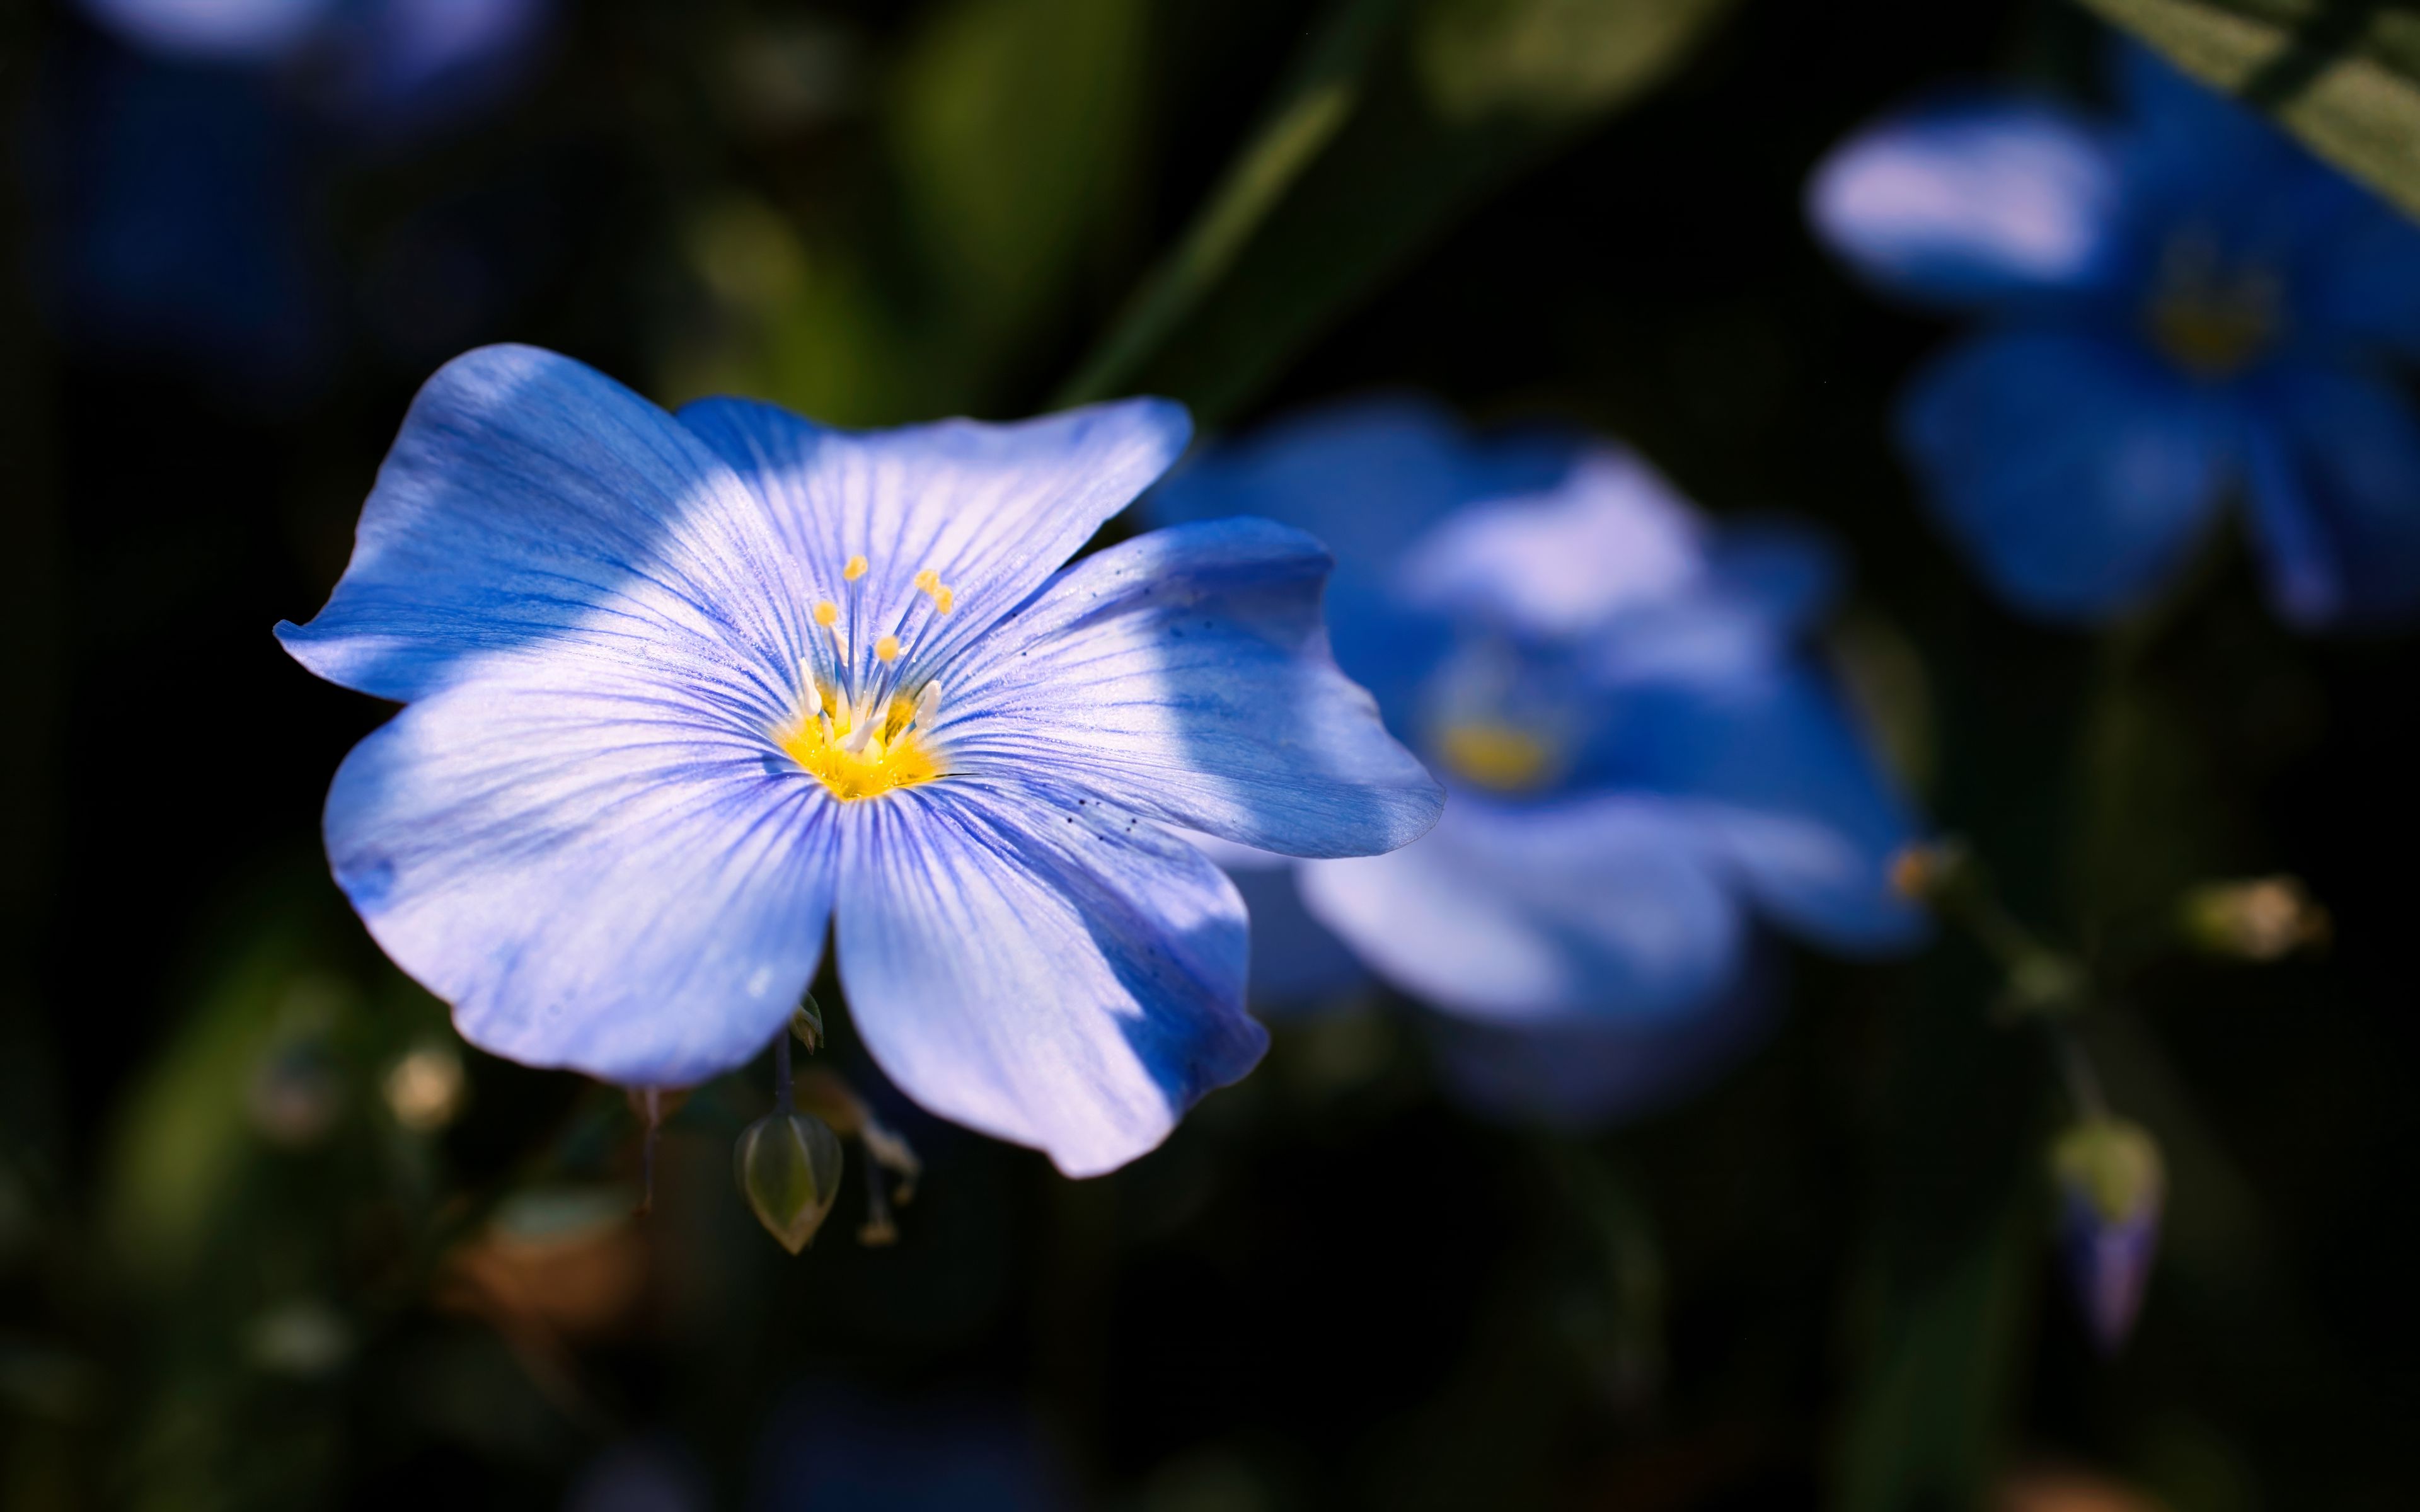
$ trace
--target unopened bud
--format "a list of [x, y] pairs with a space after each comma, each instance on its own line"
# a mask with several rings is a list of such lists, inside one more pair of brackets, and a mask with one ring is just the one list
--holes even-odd
[[1909, 842], [1892, 855], [1888, 867], [1888, 881], [1893, 891], [1909, 902], [1925, 903], [1937, 899], [1962, 876], [1970, 856], [1962, 842], [1955, 839]]
[[2061, 1243], [2068, 1271], [2093, 1338], [2104, 1354], [2114, 1354], [2132, 1334], [2156, 1247], [2164, 1193], [2164, 1165], [2155, 1141], [2136, 1124], [2102, 1115], [2080, 1120], [2058, 1138], [2052, 1158], [2061, 1203]]
[[827, 1036], [819, 1006], [811, 992], [802, 995], [802, 1000], [791, 1015], [789, 1030], [810, 1053], [818, 1051], [826, 1041]]
[[833, 1204], [843, 1165], [840, 1141], [829, 1126], [811, 1114], [777, 1111], [746, 1128], [735, 1146], [735, 1176], [740, 1190], [764, 1227], [794, 1256], [809, 1244]]
[[2203, 885], [2187, 892], [2180, 907], [2180, 922], [2187, 938], [2206, 952], [2258, 962], [2274, 962], [2299, 949], [2325, 947], [2333, 932], [2330, 916], [2297, 877], [2278, 876]]

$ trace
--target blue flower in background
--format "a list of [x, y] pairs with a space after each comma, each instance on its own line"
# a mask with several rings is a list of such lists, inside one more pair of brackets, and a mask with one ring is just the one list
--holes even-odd
[[163, 58], [279, 70], [310, 102], [335, 118], [387, 135], [417, 131], [488, 102], [516, 79], [537, 49], [551, 22], [554, 0], [82, 0], [83, 8], [97, 23], [134, 46]]
[[1825, 241], [1878, 287], [1939, 306], [1982, 312], [1993, 323], [1937, 360], [1912, 383], [1898, 417], [1899, 443], [1942, 520], [1996, 589], [2019, 609], [2055, 620], [2099, 621], [2142, 603], [2179, 573], [2226, 497], [2241, 495], [2271, 596], [2284, 617], [2308, 627], [2398, 616], [2420, 607], [2420, 424], [2388, 363], [2420, 355], [2420, 229], [2242, 108], [2132, 47], [2116, 54], [2122, 118], [2102, 121], [2049, 101], [1998, 97], [1948, 98], [1885, 119], [1838, 147], [1810, 181], [1809, 214]]
[[1287, 864], [1217, 846], [1254, 903], [1256, 988], [1265, 999], [1311, 995], [1348, 980], [1352, 960], [1462, 1022], [1445, 1029], [1454, 1080], [1482, 1102], [1580, 1119], [1641, 1109], [1716, 1070], [1753, 1039], [1765, 1015], [1745, 978], [1758, 917], [1839, 950], [1880, 951], [1911, 943], [1921, 922], [1887, 887], [1887, 857], [1910, 837], [1909, 819], [1799, 640], [1829, 594], [1829, 560], [1804, 538], [1778, 531], [1715, 530], [1635, 456], [1607, 443], [1553, 437], [1469, 441], [1448, 417], [1409, 400], [1346, 405], [1298, 418], [1188, 467], [1152, 496], [1159, 518], [1195, 521], [1249, 510], [1311, 531], [1337, 553], [1328, 618], [1339, 664], [1375, 692], [1389, 725], [1441, 772], [1451, 796], [1429, 836], [1388, 856]]
[[287, 106], [241, 73], [163, 66], [121, 54], [96, 54], [72, 59], [52, 75], [35, 116], [31, 158], [40, 220], [35, 242], [39, 286], [48, 322], [63, 338], [87, 350], [186, 359], [254, 396], [300, 392], [325, 363], [334, 283], [326, 249], [314, 238], [316, 192], [300, 125]]
[[957, 422], [870, 434], [838, 433], [763, 404], [711, 399], [669, 415], [577, 363], [526, 347], [489, 347], [452, 362], [422, 390], [365, 506], [353, 560], [318, 619], [279, 632], [293, 656], [329, 680], [409, 705], [346, 759], [328, 798], [324, 831], [334, 877], [389, 956], [452, 1006], [465, 1038], [507, 1057], [635, 1084], [690, 1084], [752, 1058], [780, 1028], [817, 967], [829, 924], [856, 1026], [884, 1072], [923, 1106], [992, 1134], [1044, 1149], [1071, 1175], [1106, 1171], [1154, 1147], [1195, 1100], [1251, 1068], [1265, 1036], [1243, 1011], [1246, 913], [1227, 878], [1171, 825], [1286, 854], [1342, 856], [1403, 845], [1434, 821], [1441, 795], [1328, 656], [1318, 606], [1329, 559], [1309, 536], [1261, 519], [1159, 531], [1056, 569], [1181, 452], [1190, 427], [1178, 406], [1141, 399], [1007, 426]]

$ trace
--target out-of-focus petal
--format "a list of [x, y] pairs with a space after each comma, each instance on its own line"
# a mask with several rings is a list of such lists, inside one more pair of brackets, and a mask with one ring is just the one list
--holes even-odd
[[1823, 240], [1861, 274], [1886, 290], [1943, 305], [2000, 303], [2095, 290], [2114, 272], [2122, 251], [2122, 180], [2106, 132], [2074, 113], [2044, 100], [1963, 98], [1938, 101], [1881, 120], [1844, 141], [1820, 164], [1808, 185], [1807, 213]]
[[[864, 556], [869, 570], [854, 586], [859, 656], [880, 634], [913, 636], [916, 656], [926, 666], [942, 665], [1026, 602], [1100, 527], [1164, 471], [1187, 443], [1191, 424], [1182, 406], [1157, 399], [1130, 399], [1010, 424], [954, 420], [876, 432], [847, 432], [825, 427], [765, 403], [713, 398], [684, 407], [679, 419], [735, 467], [763, 499], [777, 531], [818, 582], [817, 596], [851, 604], [842, 575], [850, 557]], [[914, 580], [926, 570], [952, 594], [953, 609], [935, 624], [928, 617], [932, 599]]]
[[501, 671], [423, 697], [359, 745], [342, 764], [327, 802], [324, 835], [334, 877], [389, 957], [450, 1005], [470, 1041], [528, 1065], [570, 1067], [613, 1082], [652, 1085], [691, 1084], [749, 1059], [779, 1030], [816, 967], [830, 905], [834, 870], [831, 800], [715, 695], [674, 674], [568, 658]]
[[1255, 1010], [1267, 1017], [1321, 1005], [1367, 984], [1370, 975], [1347, 946], [1309, 912], [1301, 898], [1294, 861], [1289, 858], [1279, 869], [1228, 869], [1249, 911], [1250, 933], [1249, 998]]
[[337, 0], [79, 0], [81, 8], [101, 24], [134, 45], [167, 55], [204, 60], [259, 62], [278, 58], [304, 41], [334, 9]]
[[1941, 519], [1992, 585], [2022, 610], [2055, 620], [2092, 621], [2121, 613], [2156, 591], [2183, 563], [2237, 461], [2239, 443], [2233, 414], [2222, 399], [2157, 365], [2148, 352], [2115, 339], [2058, 331], [2015, 331], [1984, 335], [1955, 347], [1911, 384], [1897, 420], [1900, 444]]
[[2330, 201], [2335, 213], [2304, 214], [2306, 232], [2291, 295], [2297, 319], [2342, 346], [2384, 344], [2408, 361], [2420, 362], [2420, 224], [2327, 167], [2314, 164], [2314, 171], [2328, 177], [2306, 197]]
[[329, 110], [388, 135], [417, 131], [490, 102], [521, 78], [548, 30], [556, 0], [360, 0], [338, 8], [318, 44], [315, 80]]
[[1013, 792], [981, 777], [956, 777], [846, 809], [837, 928], [840, 969], [856, 1025], [878, 1064], [898, 1087], [928, 1110], [1002, 1138], [1044, 1149], [1070, 1176], [1106, 1173], [1155, 1148], [1201, 1096], [1245, 1074], [1265, 1048], [1266, 1033], [1243, 1011], [1248, 927], [1233, 884], [1194, 845], [1155, 825], [1098, 802], [1025, 783]]
[[1555, 487], [1526, 495], [1473, 501], [1433, 527], [1408, 547], [1398, 571], [1399, 589], [1407, 600], [1435, 613], [1461, 616], [1545, 640], [1583, 634], [1626, 610], [1686, 594], [1703, 583], [1708, 570], [1705, 525], [1659, 474], [1628, 451], [1602, 444], [1579, 459]]
[[396, 701], [414, 699], [479, 670], [532, 655], [593, 656], [633, 666], [677, 667], [777, 715], [785, 711], [804, 649], [811, 592], [756, 498], [692, 434], [659, 409], [582, 363], [533, 347], [490, 346], [449, 362], [420, 391], [363, 510], [351, 561], [323, 610], [307, 625], [277, 627], [287, 651], [322, 678]]
[[1531, 433], [1474, 440], [1454, 416], [1430, 401], [1403, 393], [1346, 400], [1303, 411], [1189, 460], [1147, 497], [1143, 510], [1154, 522], [1167, 524], [1247, 515], [1265, 517], [1308, 532], [1329, 548], [1338, 563], [1327, 591], [1327, 615], [1336, 659], [1348, 674], [1371, 689], [1390, 719], [1406, 718], [1417, 687], [1451, 643], [1447, 625], [1401, 602], [1395, 591], [1397, 560], [1420, 532], [1466, 503], [1549, 490], [1565, 476], [1586, 443], [1575, 438]]
[[2283, 616], [2304, 625], [2374, 623], [2408, 618], [2420, 607], [2420, 422], [2408, 400], [2387, 378], [2350, 370], [2295, 365], [2268, 374], [2260, 388], [2267, 422], [2256, 429], [2250, 466], [2252, 527], [2272, 596]]
[[1753, 1052], [1768, 1037], [1779, 1005], [1771, 972], [1750, 967], [1730, 986], [1684, 1017], [1650, 1020], [1579, 1018], [1513, 1027], [1440, 1017], [1431, 1024], [1440, 1073], [1450, 1093], [1483, 1117], [1586, 1132], [1645, 1118], [1687, 1100]]
[[1308, 856], [1360, 856], [1402, 846], [1434, 823], [1444, 795], [1414, 756], [1388, 733], [1369, 695], [1343, 676], [1328, 655], [1320, 615], [1320, 588], [1331, 563], [1323, 548], [1301, 532], [1265, 520], [1238, 517], [1168, 528], [1097, 553], [1070, 569], [1027, 609], [949, 671], [968, 691], [962, 700], [945, 696], [937, 733], [955, 771], [1010, 781], [1035, 771], [1142, 814], [1261, 849]]
[[1694, 826], [1658, 799], [1602, 795], [1512, 809], [1458, 791], [1435, 830], [1409, 847], [1379, 857], [1304, 863], [1300, 873], [1304, 901], [1313, 916], [1340, 935], [1383, 978], [1447, 1012], [1506, 1025], [1587, 1013], [1656, 1020], [1687, 1013], [1730, 981], [1744, 927], [1741, 912]]
[[1694, 826], [1702, 845], [1738, 877], [1762, 911], [1789, 929], [1834, 949], [1863, 952], [1900, 949], [1921, 937], [1924, 918], [1888, 886], [1889, 860], [1916, 833], [1907, 808], [1889, 784], [1876, 752], [1852, 724], [1843, 702], [1820, 675], [1803, 667], [1776, 664], [1754, 675], [1723, 680], [1665, 683], [1627, 689], [1590, 765], [1590, 778], [1624, 791], [1664, 795]]

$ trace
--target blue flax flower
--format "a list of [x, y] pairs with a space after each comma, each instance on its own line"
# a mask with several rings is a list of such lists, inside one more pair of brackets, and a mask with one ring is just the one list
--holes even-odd
[[1903, 810], [1799, 641], [1828, 593], [1828, 560], [1809, 541], [1779, 531], [1717, 531], [1633, 455], [1603, 441], [1543, 437], [1471, 441], [1447, 417], [1413, 401], [1376, 400], [1304, 415], [1187, 468], [1153, 497], [1161, 518], [1194, 520], [1248, 511], [1305, 527], [1327, 542], [1340, 559], [1329, 597], [1338, 661], [1376, 694], [1388, 723], [1445, 777], [1451, 801], [1433, 833], [1390, 856], [1292, 865], [1300, 908], [1288, 919], [1277, 859], [1216, 850], [1245, 879], [1261, 933], [1253, 974], [1264, 997], [1301, 996], [1336, 984], [1342, 959], [1324, 930], [1383, 980], [1447, 1012], [1448, 1075], [1478, 1101], [1579, 1120], [1633, 1112], [1707, 1076], [1751, 1041], [1766, 1018], [1750, 966], [1755, 918], [1846, 951], [1884, 950], [1912, 940], [1919, 920], [1887, 887], [1887, 857], [1910, 834]]
[[1911, 385], [1898, 415], [1899, 444], [1945, 525], [1999, 593], [2021, 609], [2056, 621], [2100, 621], [2140, 604], [2176, 576], [2227, 496], [2241, 496], [2271, 598], [2284, 617], [2306, 627], [2388, 618], [2420, 608], [2420, 423], [2387, 365], [2420, 355], [2420, 229], [2233, 102], [2196, 86], [2140, 49], [2116, 54], [2121, 116], [2102, 120], [2042, 100], [1969, 96], [1939, 100], [1882, 120], [1840, 145], [1811, 178], [1809, 214], [1823, 239], [1871, 284], [1923, 302], [1982, 313], [1991, 324], [1932, 363]]
[[450, 1005], [466, 1038], [504, 1057], [633, 1084], [689, 1084], [746, 1061], [778, 1031], [818, 965], [829, 926], [858, 1029], [884, 1072], [930, 1110], [1046, 1151], [1072, 1175], [1107, 1171], [1153, 1147], [1199, 1096], [1245, 1073], [1265, 1042], [1242, 1008], [1247, 918], [1234, 888], [1171, 825], [1287, 854], [1345, 856], [1405, 843], [1433, 822], [1442, 795], [1327, 655], [1319, 605], [1329, 559], [1309, 536], [1261, 519], [1165, 530], [1060, 565], [1180, 453], [1190, 428], [1181, 407], [1142, 399], [1006, 426], [954, 422], [878, 433], [840, 433], [759, 403], [709, 399], [671, 416], [576, 362], [526, 347], [484, 347], [442, 367], [417, 397], [364, 509], [353, 560], [318, 619], [278, 630], [289, 652], [323, 678], [409, 705], [348, 756], [328, 796], [324, 833], [334, 877], [389, 956]]

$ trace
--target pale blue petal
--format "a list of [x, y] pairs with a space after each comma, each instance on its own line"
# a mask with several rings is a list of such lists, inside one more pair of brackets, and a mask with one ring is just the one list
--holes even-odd
[[1506, 1025], [1588, 1014], [1654, 1019], [1687, 1013], [1729, 982], [1736, 966], [1745, 924], [1716, 856], [1710, 856], [1696, 826], [1660, 799], [1612, 795], [1510, 808], [1458, 791], [1436, 827], [1421, 840], [1387, 856], [1305, 863], [1300, 872], [1304, 901], [1313, 916], [1344, 939], [1373, 969], [1400, 989], [1450, 1013]]
[[2111, 617], [2141, 603], [2180, 568], [2211, 517], [2237, 457], [2236, 425], [2224, 402], [2154, 364], [2149, 354], [2127, 343], [2074, 332], [2020, 331], [1989, 334], [1956, 347], [1912, 383], [1899, 416], [1900, 443], [1941, 519], [1992, 585], [2018, 608], [2053, 620], [2090, 621]]
[[1435, 822], [1443, 795], [1416, 758], [1387, 733], [1372, 699], [1334, 666], [1320, 618], [1320, 592], [1330, 560], [1307, 534], [1263, 519], [1232, 518], [1156, 531], [1095, 554], [1068, 570], [1023, 613], [953, 667], [935, 733], [954, 771], [1010, 780], [1036, 772], [1171, 824], [1261, 849], [1300, 856], [1361, 856], [1404, 845]]
[[2420, 422], [2405, 395], [2384, 378], [2330, 368], [2296, 367], [2278, 370], [2261, 385], [2268, 421], [2257, 430], [2250, 471], [2252, 527], [2272, 596], [2284, 616], [2304, 626], [2407, 620], [2420, 606]]
[[[882, 635], [896, 634], [906, 647], [904, 671], [938, 671], [1028, 600], [1101, 526], [1167, 469], [1187, 443], [1191, 423], [1181, 406], [1159, 399], [1131, 399], [1010, 424], [956, 420], [876, 432], [846, 432], [825, 427], [769, 405], [739, 399], [712, 399], [687, 406], [679, 418], [740, 472], [764, 501], [779, 532], [815, 585], [813, 595], [846, 607], [855, 623], [842, 623], [860, 669], [871, 669], [872, 648]], [[915, 575], [928, 568], [952, 591], [955, 608], [944, 618], [914, 585]], [[849, 557], [865, 556], [870, 571], [853, 586], [842, 579]]]
[[1247, 1073], [1265, 1048], [1266, 1033], [1244, 1012], [1247, 918], [1232, 883], [1194, 845], [1142, 818], [1028, 781], [1014, 790], [979, 777], [956, 777], [845, 808], [837, 929], [840, 971], [856, 1026], [884, 1073], [927, 1110], [999, 1137], [1040, 1149], [1072, 1177], [1108, 1172], [1154, 1149], [1201, 1096]]
[[808, 589], [755, 498], [694, 436], [660, 409], [582, 364], [533, 347], [490, 346], [449, 362], [420, 391], [363, 510], [352, 558], [325, 609], [308, 625], [277, 627], [288, 651], [318, 675], [364, 692], [405, 702], [490, 667], [534, 656], [598, 658], [747, 687], [768, 709], [787, 709], [805, 643]]
[[1470, 502], [1434, 527], [1409, 548], [1398, 570], [1397, 586], [1407, 601], [1424, 609], [1542, 639], [1571, 638], [1602, 626], [1621, 614], [1692, 593], [1708, 584], [1708, 531], [1703, 521], [1659, 474], [1628, 450], [1600, 444], [1579, 458], [1558, 486], [1528, 495]]
[[170, 55], [198, 59], [255, 62], [274, 59], [302, 44], [336, 7], [336, 0], [80, 0], [80, 8], [96, 22], [135, 45]]
[[1482, 1116], [1504, 1121], [1587, 1132], [1626, 1123], [1669, 1109], [1708, 1087], [1765, 1042], [1775, 1024], [1780, 1000], [1772, 973], [1750, 966], [1730, 987], [1684, 1016], [1651, 1020], [1578, 1018], [1512, 1027], [1440, 1017], [1431, 1021], [1440, 1073], [1450, 1094]]
[[1250, 924], [1249, 997], [1256, 1011], [1271, 1016], [1327, 1003], [1370, 982], [1369, 974], [1347, 946], [1310, 913], [1301, 897], [1294, 862], [1276, 869], [1229, 870], [1247, 907]]
[[2096, 291], [2114, 274], [2123, 254], [2122, 180], [2106, 133], [2073, 113], [2048, 101], [1959, 98], [1929, 104], [1870, 125], [1835, 148], [1809, 180], [1808, 215], [1823, 239], [1864, 277], [1885, 290], [1943, 305], [2004, 303]]
[[1455, 416], [1430, 400], [1406, 393], [1354, 398], [1297, 412], [1189, 460], [1149, 495], [1145, 512], [1156, 523], [1173, 524], [1248, 515], [1270, 517], [1317, 536], [1348, 568], [1384, 573], [1420, 532], [1454, 510], [1476, 501], [1529, 494], [1553, 487], [1566, 473], [1582, 443], [1569, 439], [1533, 435], [1474, 440]]
[[1451, 644], [1449, 625], [1403, 603], [1396, 591], [1397, 561], [1421, 532], [1466, 503], [1550, 490], [1565, 476], [1585, 443], [1578, 439], [1533, 433], [1474, 439], [1454, 416], [1429, 400], [1404, 393], [1351, 399], [1304, 410], [1191, 458], [1145, 499], [1144, 513], [1155, 523], [1171, 524], [1251, 514], [1307, 531], [1330, 549], [1338, 563], [1327, 589], [1327, 615], [1335, 657], [1348, 674], [1370, 688], [1391, 718], [1407, 717], [1419, 684]]
[[1888, 886], [1889, 861], [1916, 837], [1912, 816], [1835, 690], [1810, 670], [1777, 663], [1741, 676], [1625, 688], [1600, 748], [1590, 754], [1590, 779], [1627, 792], [1662, 795], [1773, 920], [1832, 949], [1864, 953], [1902, 949], [1922, 937], [1924, 918]]
[[422, 698], [356, 747], [340, 768], [327, 803], [324, 837], [335, 879], [389, 957], [454, 1009], [457, 1025], [472, 1043], [528, 1065], [566, 1067], [623, 1084], [687, 1085], [747, 1061], [779, 1030], [814, 973], [821, 949], [835, 873], [831, 799], [706, 689], [607, 665], [566, 663], [500, 671]]

